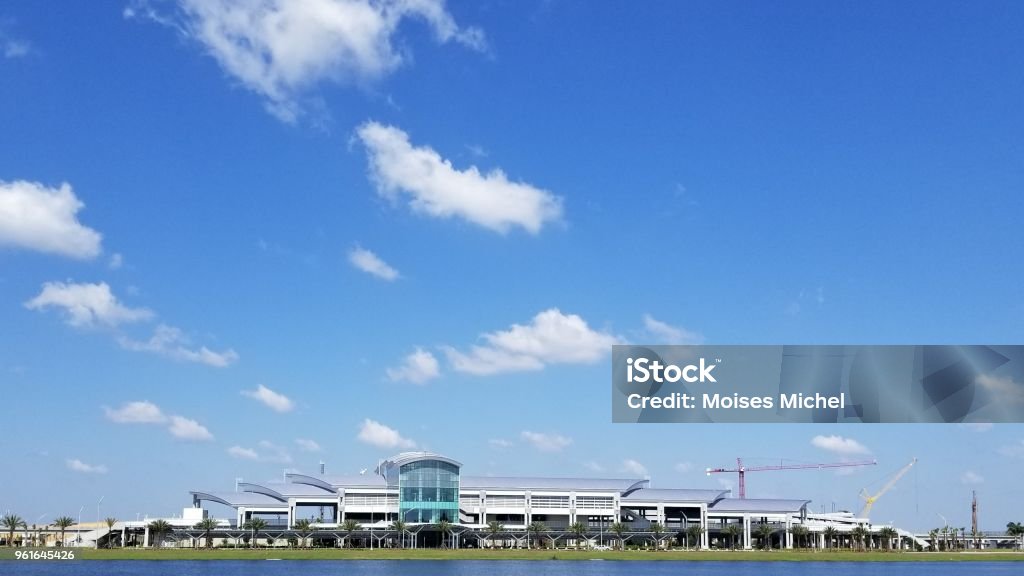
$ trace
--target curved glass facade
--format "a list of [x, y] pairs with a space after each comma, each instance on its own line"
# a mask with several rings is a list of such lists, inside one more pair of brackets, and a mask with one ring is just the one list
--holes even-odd
[[459, 521], [459, 468], [451, 463], [430, 459], [415, 461], [402, 465], [399, 470], [399, 506], [400, 518], [406, 522], [421, 523], [434, 523], [444, 520], [454, 523]]

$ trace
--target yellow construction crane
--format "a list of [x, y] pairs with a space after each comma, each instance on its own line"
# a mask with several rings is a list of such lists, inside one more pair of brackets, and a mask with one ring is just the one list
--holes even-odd
[[896, 472], [890, 480], [874, 495], [869, 495], [865, 489], [862, 489], [860, 496], [865, 502], [865, 503], [859, 515], [862, 518], [867, 518], [874, 503], [894, 486], [916, 463], [918, 459], [914, 457], [911, 462]]

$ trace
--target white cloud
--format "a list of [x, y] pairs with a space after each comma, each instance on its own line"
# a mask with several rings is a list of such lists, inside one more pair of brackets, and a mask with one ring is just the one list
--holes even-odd
[[101, 253], [101, 234], [83, 225], [77, 220], [77, 213], [85, 206], [74, 194], [70, 185], [64, 182], [59, 188], [49, 188], [37, 182], [19, 181], [10, 182], [0, 181], [0, 246], [8, 246], [61, 255], [79, 259], [92, 259]]
[[364, 419], [357, 436], [358, 440], [370, 445], [382, 448], [394, 448], [409, 449], [415, 447], [415, 442], [400, 435], [398, 431], [372, 419]]
[[644, 477], [648, 475], [648, 470], [643, 464], [633, 459], [627, 459], [623, 461], [622, 470], [627, 473], [640, 477]]
[[387, 281], [393, 281], [399, 278], [399, 272], [394, 268], [389, 265], [371, 251], [360, 247], [357, 247], [350, 250], [348, 255], [349, 261], [355, 268]]
[[984, 478], [980, 475], [972, 471], [968, 470], [963, 473], [960, 478], [962, 483], [966, 485], [976, 485], [984, 483]]
[[78, 283], [48, 282], [43, 284], [41, 292], [35, 297], [24, 304], [26, 308], [33, 310], [41, 310], [49, 308], [57, 308], [63, 310], [67, 323], [76, 327], [90, 327], [99, 325], [116, 326], [121, 324], [147, 320], [153, 317], [153, 312], [144, 308], [130, 308], [121, 304], [106, 283]]
[[177, 415], [170, 417], [170, 425], [167, 430], [175, 437], [183, 440], [203, 441], [212, 440], [213, 436], [208, 429], [196, 421]]
[[31, 45], [26, 41], [15, 39], [8, 38], [2, 39], [3, 53], [5, 58], [12, 59], [22, 57], [28, 55], [31, 50]]
[[298, 446], [300, 450], [308, 452], [318, 452], [322, 450], [321, 446], [315, 441], [310, 439], [299, 438], [294, 441]]
[[683, 345], [700, 344], [705, 340], [701, 334], [693, 332], [681, 327], [677, 327], [656, 319], [649, 314], [645, 314], [643, 318], [645, 332], [647, 337], [653, 339], [654, 343], [664, 343], [678, 345]]
[[1009, 402], [1013, 403], [1024, 402], [1024, 385], [1016, 382], [1009, 376], [994, 376], [987, 374], [981, 374], [976, 379], [976, 383], [980, 386], [994, 395], [999, 402]]
[[273, 410], [280, 413], [288, 412], [294, 409], [294, 402], [286, 396], [275, 391], [261, 384], [254, 390], [243, 390], [240, 394], [258, 401]]
[[505, 439], [498, 438], [494, 439], [489, 439], [488, 443], [492, 448], [501, 449], [506, 449], [512, 447], [514, 444], [510, 441]]
[[118, 341], [122, 348], [133, 351], [142, 351], [155, 353], [176, 360], [203, 364], [214, 367], [222, 368], [230, 365], [238, 360], [238, 355], [232, 348], [219, 352], [213, 351], [204, 346], [197, 349], [189, 347], [190, 341], [179, 328], [163, 324], [157, 326], [151, 338], [145, 341], [140, 341], [121, 336]]
[[1020, 440], [1010, 445], [1003, 446], [998, 449], [998, 453], [1006, 457], [1015, 458], [1024, 458], [1024, 440]]
[[129, 423], [158, 424], [166, 422], [167, 418], [158, 406], [148, 401], [134, 401], [123, 404], [120, 408], [114, 409], [103, 407], [107, 419], [117, 423]]
[[69, 469], [73, 471], [90, 474], [105, 474], [108, 470], [106, 466], [102, 465], [90, 465], [78, 459], [67, 459], [66, 464]]
[[120, 269], [123, 265], [124, 260], [122, 254], [118, 253], [113, 253], [108, 262], [108, 266], [111, 270], [115, 270]]
[[674, 470], [679, 473], [684, 474], [691, 472], [695, 468], [691, 462], [680, 462], [674, 465]]
[[258, 460], [259, 456], [257, 452], [250, 448], [241, 447], [236, 445], [227, 449], [228, 454], [235, 458], [246, 460]]
[[560, 220], [562, 212], [561, 199], [547, 191], [522, 182], [511, 182], [499, 168], [483, 174], [474, 166], [461, 171], [453, 167], [451, 163], [429, 147], [415, 147], [410, 143], [408, 135], [398, 128], [369, 121], [358, 128], [358, 136], [367, 148], [371, 174], [381, 195], [394, 200], [402, 193], [408, 194], [411, 209], [438, 218], [458, 217], [503, 234], [516, 225], [535, 235], [546, 223]]
[[573, 443], [571, 438], [555, 433], [544, 433], [525, 430], [521, 434], [521, 438], [538, 450], [544, 452], [559, 452]]
[[488, 345], [474, 345], [467, 354], [451, 347], [443, 348], [454, 369], [461, 372], [479, 375], [487, 375], [505, 372], [539, 370], [547, 364], [568, 363], [572, 364], [597, 362], [608, 354], [613, 344], [620, 343], [620, 339], [605, 332], [592, 330], [580, 316], [572, 314], [563, 314], [557, 309], [549, 309], [536, 315], [529, 325], [513, 324], [510, 329], [482, 335]]
[[179, 9], [172, 14], [160, 14], [145, 0], [137, 0], [124, 11], [125, 17], [145, 17], [172, 27], [188, 38], [201, 44], [226, 72], [266, 99], [266, 109], [283, 121], [294, 122], [302, 112], [300, 98], [308, 88], [323, 80], [344, 83], [369, 81], [385, 76], [408, 59], [407, 50], [395, 49], [395, 35], [404, 20], [420, 20], [427, 23], [438, 43], [453, 41], [475, 49], [485, 48], [484, 34], [478, 29], [460, 27], [445, 7], [443, 0], [179, 0]]
[[440, 372], [438, 360], [429, 352], [417, 347], [412, 353], [405, 357], [401, 366], [386, 369], [387, 378], [393, 381], [407, 381], [416, 384], [423, 384], [439, 376]]
[[834, 453], [847, 456], [851, 455], [870, 454], [870, 450], [859, 442], [853, 439], [835, 435], [823, 436], [825, 435], [818, 435], [811, 440], [811, 444], [816, 447]]

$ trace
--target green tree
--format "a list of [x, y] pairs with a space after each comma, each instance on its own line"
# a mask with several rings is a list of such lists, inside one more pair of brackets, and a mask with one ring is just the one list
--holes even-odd
[[618, 541], [619, 549], [624, 549], [625, 542], [623, 536], [627, 529], [627, 527], [624, 523], [620, 522], [615, 522], [609, 526], [609, 530], [616, 535]]
[[118, 520], [112, 517], [109, 517], [104, 520], [104, 522], [108, 529], [107, 538], [107, 549], [112, 548], [112, 534], [114, 525], [116, 524]]
[[761, 545], [762, 549], [768, 550], [772, 548], [771, 543], [771, 538], [776, 530], [770, 523], [760, 523], [757, 529], [756, 533], [761, 540]]
[[267, 527], [267, 523], [264, 519], [257, 517], [252, 517], [244, 523], [242, 528], [250, 531], [250, 546], [255, 547], [257, 543], [258, 534]]
[[305, 547], [309, 535], [314, 532], [313, 520], [308, 519], [300, 519], [295, 522], [293, 528], [298, 532], [299, 538], [299, 547]]
[[148, 526], [150, 532], [154, 538], [154, 546], [158, 548], [162, 546], [164, 536], [172, 531], [171, 525], [163, 519], [152, 520]]
[[661, 538], [665, 531], [665, 527], [661, 523], [657, 522], [652, 522], [649, 527], [652, 534], [654, 545], [655, 550], [658, 550], [660, 548]]
[[347, 519], [341, 524], [341, 529], [346, 533], [345, 544], [347, 547], [351, 547], [351, 543], [350, 541], [352, 533], [360, 530], [361, 526], [359, 522], [353, 519]]
[[853, 538], [856, 543], [858, 549], [863, 549], [866, 538], [870, 537], [870, 532], [867, 527], [861, 524], [852, 529], [851, 534]]
[[[527, 530], [528, 536], [532, 535], [536, 537], [537, 547], [541, 549], [542, 545], [542, 534], [547, 531], [547, 527], [543, 522], [537, 521], [533, 521], [528, 525]], [[528, 547], [532, 547], [532, 546], [528, 541]]]
[[728, 524], [724, 530], [725, 534], [729, 536], [730, 542], [730, 549], [736, 549], [736, 540], [743, 536], [743, 527], [739, 524]]
[[569, 532], [573, 534], [575, 539], [576, 548], [579, 549], [583, 538], [587, 531], [587, 526], [584, 522], [576, 521], [569, 526]]
[[14, 545], [14, 534], [17, 529], [27, 529], [26, 522], [19, 516], [15, 514], [5, 514], [0, 521], [0, 526], [1, 526], [8, 531], [7, 543], [9, 547]]
[[447, 540], [449, 536], [452, 531], [453, 527], [452, 523], [444, 519], [440, 519], [436, 524], [438, 529], [441, 534], [441, 549], [448, 549]]
[[789, 531], [795, 541], [796, 548], [804, 548], [806, 544], [806, 538], [809, 533], [809, 529], [805, 526], [801, 524], [797, 524], [790, 527]]
[[208, 549], [212, 547], [212, 537], [211, 535], [212, 531], [218, 527], [219, 523], [215, 518], [205, 518], [194, 525], [194, 529], [201, 530], [204, 532], [203, 536], [205, 540], [205, 545]]
[[688, 546], [691, 539], [694, 541], [694, 545], [697, 550], [701, 549], [701, 536], [705, 531], [703, 527], [698, 524], [693, 524], [686, 528], [685, 532]]
[[494, 539], [500, 534], [505, 531], [504, 525], [497, 521], [489, 521], [487, 527], [488, 535], [491, 541], [491, 547], [494, 548]]
[[391, 524], [390, 529], [398, 533], [399, 539], [399, 547], [400, 549], [404, 548], [405, 538], [407, 527], [407, 523], [401, 519], [397, 519]]
[[823, 531], [825, 542], [826, 548], [831, 549], [835, 540], [838, 535], [838, 530], [832, 526], [827, 526]]
[[55, 518], [54, 525], [61, 530], [60, 531], [61, 538], [60, 539], [60, 545], [64, 547], [65, 541], [65, 533], [67, 528], [75, 524], [75, 520], [68, 516], [63, 516], [56, 519]]
[[894, 528], [886, 526], [879, 530], [879, 535], [882, 539], [883, 545], [886, 550], [891, 550], [892, 546], [893, 540], [898, 537], [898, 532]]

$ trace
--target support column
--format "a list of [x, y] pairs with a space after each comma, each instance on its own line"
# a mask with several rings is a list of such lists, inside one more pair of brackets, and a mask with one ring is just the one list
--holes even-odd
[[700, 525], [703, 530], [701, 536], [701, 548], [705, 549], [709, 548], [708, 519], [707, 512], [707, 505], [702, 503], [700, 510]]
[[743, 545], [744, 549], [748, 550], [752, 548], [751, 539], [751, 520], [749, 514], [743, 516]]
[[793, 549], [793, 536], [790, 530], [792, 526], [792, 521], [791, 517], [787, 515], [785, 525], [785, 549]]
[[150, 526], [146, 525], [144, 535], [143, 547], [149, 547], [149, 540], [150, 532], [149, 527]]

